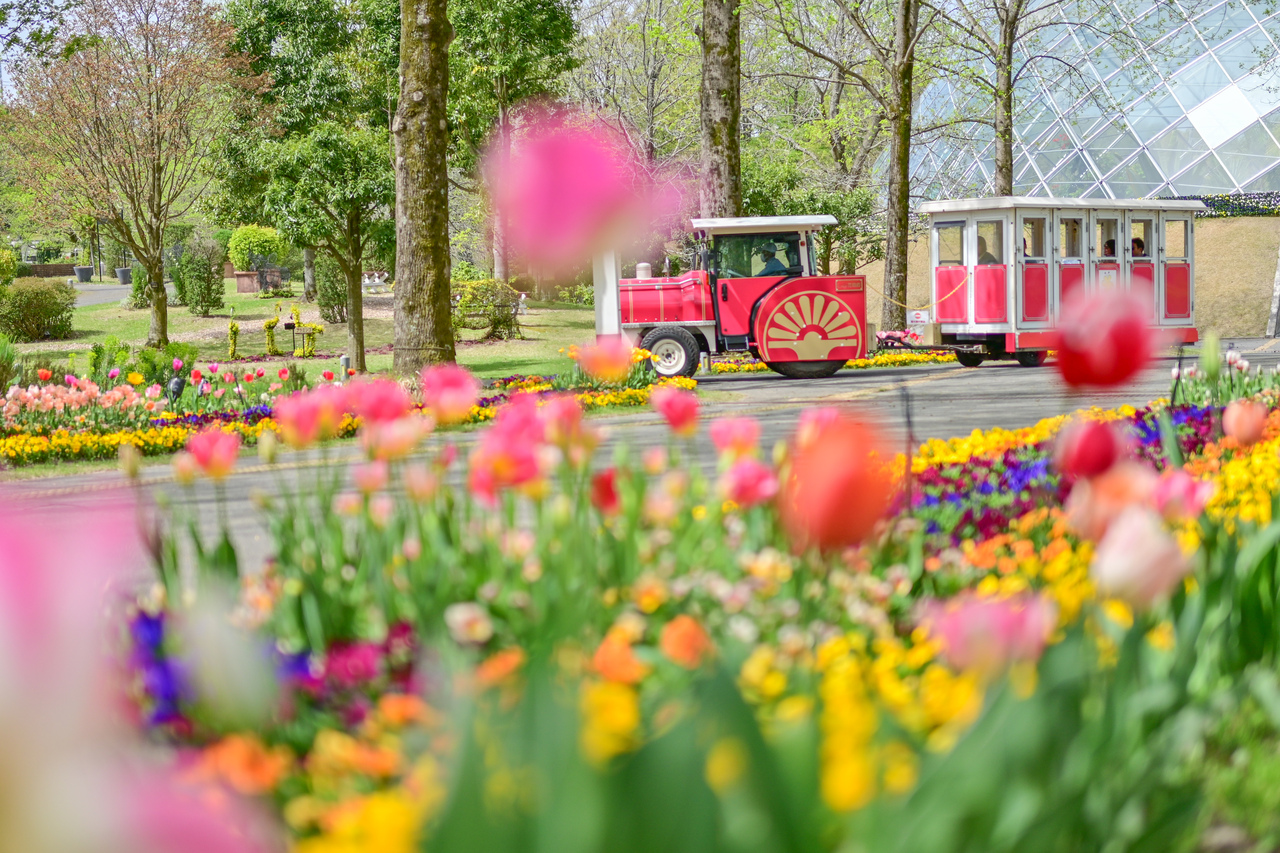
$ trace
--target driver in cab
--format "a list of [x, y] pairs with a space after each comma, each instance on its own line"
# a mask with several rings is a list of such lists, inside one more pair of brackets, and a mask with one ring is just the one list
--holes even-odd
[[788, 267], [776, 258], [777, 244], [772, 242], [762, 244], [756, 248], [755, 254], [765, 261], [764, 268], [757, 274], [762, 277], [767, 276], [784, 275], [788, 274]]

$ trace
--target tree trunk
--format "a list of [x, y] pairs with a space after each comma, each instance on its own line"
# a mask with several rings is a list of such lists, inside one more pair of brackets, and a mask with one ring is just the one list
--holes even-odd
[[366, 369], [364, 343], [361, 264], [357, 261], [350, 266], [343, 266], [347, 287], [347, 300], [348, 354], [351, 366], [359, 373], [364, 373]]
[[1013, 102], [1014, 98], [1012, 77], [1013, 61], [1013, 39], [1002, 44], [1002, 52], [996, 65], [995, 96], [995, 157], [994, 194], [998, 196], [1013, 195], [1014, 168], [1013, 163]]
[[144, 265], [148, 279], [148, 288], [151, 304], [150, 324], [146, 346], [160, 348], [166, 346], [169, 342], [167, 334], [167, 292], [164, 285], [163, 257]]
[[312, 247], [304, 247], [303, 252], [304, 274], [304, 293], [303, 297], [305, 302], [314, 302], [317, 298], [317, 290], [315, 276], [315, 249]]
[[394, 371], [403, 374], [415, 372], [426, 364], [456, 360], [450, 312], [450, 284], [451, 270], [448, 229], [448, 186], [446, 160], [449, 139], [446, 112], [448, 76], [448, 46], [454, 34], [447, 17], [447, 0], [401, 0], [402, 32], [400, 62], [401, 88], [397, 115], [393, 127], [396, 144], [396, 225], [397, 239], [394, 338]]
[[734, 217], [742, 215], [740, 140], [741, 104], [741, 58], [739, 0], [703, 0], [701, 102], [701, 175], [700, 210], [702, 217]]
[[[505, 282], [509, 280], [507, 249], [507, 231], [504, 213], [501, 209], [495, 211], [492, 224], [493, 278]], [[496, 130], [497, 137], [495, 141], [500, 162], [499, 174], [505, 175], [509, 174], [510, 141], [507, 110], [503, 101], [505, 95], [504, 88], [500, 79], [498, 97], [498, 118]]]
[[889, 118], [891, 134], [886, 217], [887, 223], [885, 270], [881, 324], [881, 330], [900, 330], [905, 328], [908, 239], [910, 200], [910, 148], [912, 128], [914, 58], [914, 40], [917, 32], [920, 0], [899, 0], [896, 11], [894, 44], [895, 62], [891, 71], [894, 77], [890, 85], [893, 99]]

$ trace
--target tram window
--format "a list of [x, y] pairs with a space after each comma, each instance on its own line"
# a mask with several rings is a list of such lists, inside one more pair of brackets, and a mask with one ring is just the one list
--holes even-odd
[[1133, 258], [1148, 258], [1154, 254], [1153, 240], [1154, 236], [1153, 221], [1148, 219], [1132, 219], [1131, 224], [1130, 247]]
[[718, 275], [724, 278], [802, 275], [800, 256], [800, 234], [796, 232], [767, 235], [718, 235], [715, 239], [715, 248], [719, 255]]
[[1117, 242], [1118, 234], [1117, 221], [1113, 219], [1098, 219], [1096, 223], [1096, 241], [1094, 245], [1094, 250], [1097, 256], [1105, 258], [1112, 258], [1117, 257]]
[[963, 243], [964, 223], [949, 223], [936, 226], [938, 253], [938, 263], [939, 267], [963, 266]]
[[1004, 263], [1003, 254], [1004, 244], [1002, 219], [993, 221], [980, 221], [977, 225], [977, 265], [999, 265]]
[[1062, 259], [1079, 259], [1083, 257], [1082, 244], [1082, 236], [1083, 228], [1081, 219], [1061, 219], [1060, 224], [1060, 236], [1059, 245]]
[[1175, 258], [1179, 259], [1187, 257], [1187, 232], [1188, 224], [1187, 220], [1171, 220], [1165, 222], [1164, 249], [1166, 258]]
[[1025, 258], [1040, 260], [1046, 257], [1045, 236], [1045, 220], [1041, 218], [1027, 218], [1023, 220], [1022, 253]]

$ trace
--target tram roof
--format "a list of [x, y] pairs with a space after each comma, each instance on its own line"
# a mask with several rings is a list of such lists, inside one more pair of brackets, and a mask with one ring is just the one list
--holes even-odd
[[1206, 210], [1204, 202], [1197, 200], [1145, 199], [1094, 199], [1006, 196], [929, 201], [920, 204], [919, 212], [926, 214], [937, 214], [1021, 208], [1099, 210], [1131, 210], [1185, 212], [1197, 212]]
[[784, 216], [721, 218], [692, 218], [692, 229], [710, 234], [747, 234], [796, 231], [815, 231], [827, 226], [838, 224], [836, 218], [830, 215], [814, 215], [810, 216]]

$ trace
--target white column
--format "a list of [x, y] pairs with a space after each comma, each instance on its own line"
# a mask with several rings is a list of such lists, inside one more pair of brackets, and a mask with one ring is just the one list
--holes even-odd
[[621, 335], [619, 291], [619, 281], [621, 277], [621, 261], [619, 253], [615, 250], [607, 250], [595, 256], [593, 260], [593, 277], [595, 312], [595, 326], [598, 337]]

